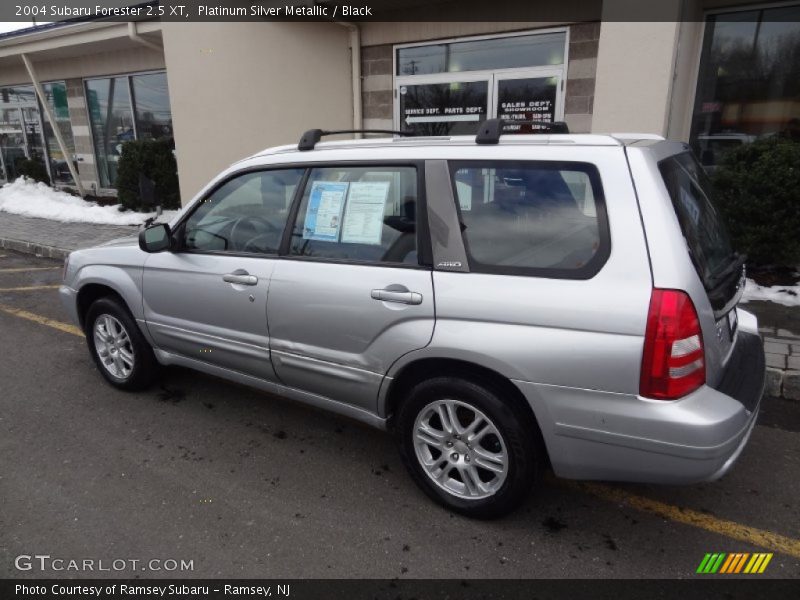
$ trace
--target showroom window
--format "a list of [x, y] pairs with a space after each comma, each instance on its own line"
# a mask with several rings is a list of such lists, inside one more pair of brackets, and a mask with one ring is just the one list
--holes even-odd
[[534, 133], [543, 129], [547, 123], [563, 119], [563, 81], [566, 75], [567, 29], [550, 30], [540, 32], [456, 40], [424, 44], [396, 46], [394, 82], [395, 110], [395, 127], [422, 135], [447, 135], [474, 134], [483, 119], [500, 117], [510, 122], [503, 129], [507, 133]]
[[53, 82], [42, 85], [45, 99], [63, 139], [69, 156], [64, 156], [53, 130], [52, 125], [43, 110], [43, 117], [44, 135], [49, 161], [51, 181], [55, 183], [75, 184], [66, 161], [75, 159], [75, 148], [67, 100], [66, 86], [64, 82]]
[[45, 99], [55, 118], [70, 156], [65, 157], [54, 135], [53, 128], [40, 104], [32, 85], [28, 85], [0, 88], [0, 182], [11, 181], [17, 178], [23, 161], [29, 160], [40, 163], [52, 183], [74, 184], [66, 160], [74, 160], [74, 146], [67, 102], [65, 82], [50, 82], [42, 85]]
[[86, 80], [86, 92], [98, 171], [101, 187], [108, 188], [115, 186], [118, 164], [124, 142], [139, 139], [171, 138], [173, 134], [166, 73], [158, 72]]
[[730, 149], [766, 136], [782, 136], [800, 139], [800, 4], [788, 6], [750, 9], [712, 14], [707, 16], [691, 131], [691, 144], [706, 168], [713, 169]]

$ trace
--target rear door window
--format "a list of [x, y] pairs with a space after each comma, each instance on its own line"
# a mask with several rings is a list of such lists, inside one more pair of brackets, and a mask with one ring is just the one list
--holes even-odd
[[463, 237], [471, 271], [480, 272], [582, 279], [593, 277], [607, 258], [611, 249], [601, 181], [596, 166], [585, 163], [546, 161], [459, 161], [451, 163], [451, 174], [461, 220]]
[[707, 175], [693, 155], [687, 152], [669, 157], [658, 164], [668, 191], [692, 260], [707, 290], [713, 289], [737, 257], [732, 248], [729, 236], [721, 216], [715, 206], [715, 192]]

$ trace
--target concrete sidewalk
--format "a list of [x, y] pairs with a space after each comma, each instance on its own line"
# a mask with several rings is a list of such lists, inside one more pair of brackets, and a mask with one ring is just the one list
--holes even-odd
[[117, 238], [138, 235], [139, 226], [100, 225], [88, 223], [67, 223], [45, 219], [25, 217], [0, 211], [0, 247], [45, 257], [63, 259], [73, 250], [94, 246]]

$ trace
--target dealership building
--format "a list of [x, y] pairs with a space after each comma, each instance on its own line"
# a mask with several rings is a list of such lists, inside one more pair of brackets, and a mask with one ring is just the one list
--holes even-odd
[[[183, 203], [191, 199], [212, 176], [232, 162], [266, 147], [295, 142], [306, 129], [404, 129], [427, 135], [470, 134], [484, 118], [503, 117], [509, 134], [538, 131], [549, 121], [565, 121], [572, 132], [648, 132], [691, 142], [706, 164], [713, 164], [724, 149], [764, 136], [797, 131], [800, 117], [800, 2], [754, 4], [730, 0], [663, 0], [637, 17], [647, 3], [631, 0], [538, 2], [530, 20], [508, 22], [442, 20], [455, 4], [446, 2], [397, 2], [407, 22], [277, 21], [220, 22], [94, 21], [39, 26], [0, 36], [0, 183], [15, 178], [20, 159], [42, 161], [53, 183], [93, 195], [114, 195], [118, 160], [124, 141], [164, 137], [174, 140]], [[459, 2], [456, 14], [468, 14], [470, 2]]]

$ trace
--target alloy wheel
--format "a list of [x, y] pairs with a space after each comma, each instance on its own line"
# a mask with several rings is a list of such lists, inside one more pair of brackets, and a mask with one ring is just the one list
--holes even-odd
[[500, 489], [507, 477], [509, 458], [504, 440], [495, 424], [481, 411], [467, 403], [451, 399], [433, 401], [423, 408], [416, 418], [413, 432], [416, 457], [426, 473], [436, 485], [450, 494], [466, 500], [476, 500], [492, 496]]
[[102, 365], [113, 377], [120, 379], [127, 379], [132, 373], [135, 363], [135, 356], [132, 344], [128, 333], [120, 321], [112, 315], [102, 314], [95, 321], [93, 334], [94, 338], [95, 349]]

